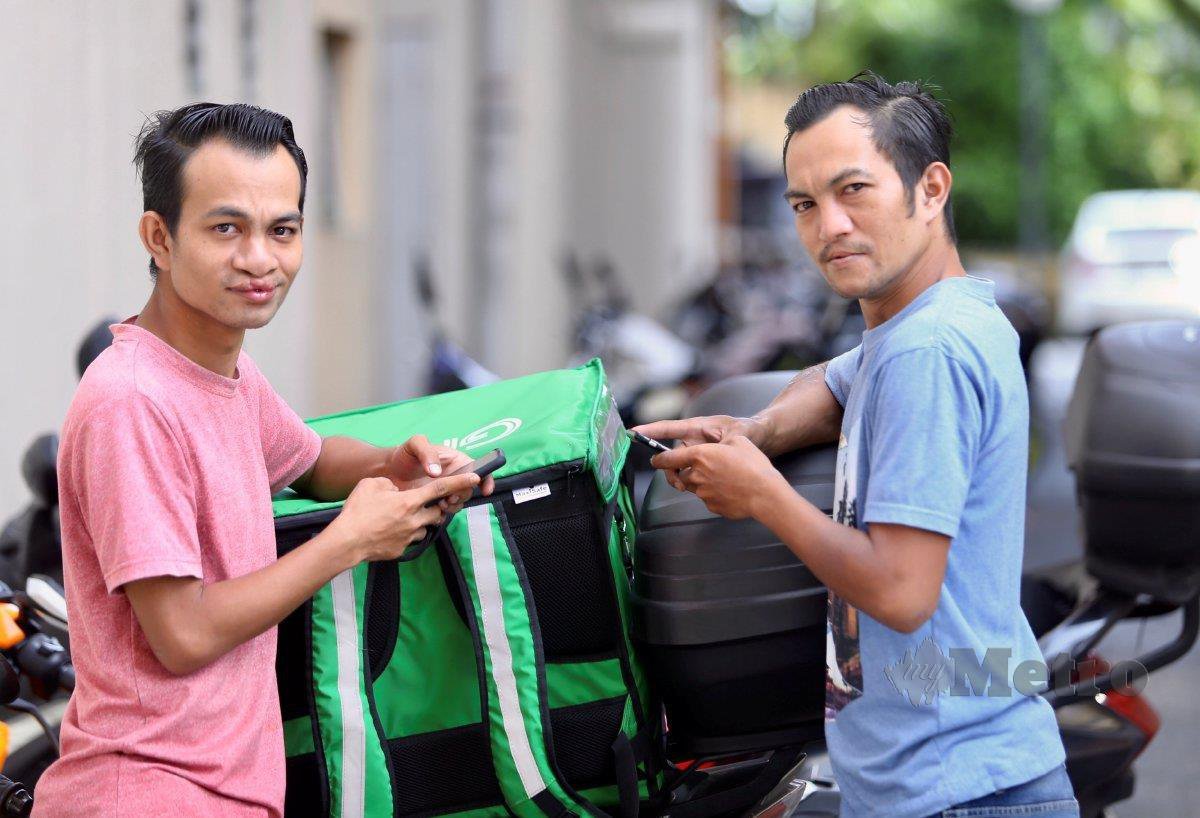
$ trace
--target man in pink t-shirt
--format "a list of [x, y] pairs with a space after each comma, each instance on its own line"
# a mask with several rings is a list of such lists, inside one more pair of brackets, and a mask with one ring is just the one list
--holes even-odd
[[[306, 164], [287, 117], [250, 106], [199, 103], [154, 115], [140, 134], [136, 156], [145, 195], [139, 235], [151, 257], [152, 295], [139, 315], [113, 327], [114, 343], [87, 369], [65, 420], [59, 457], [60, 503], [66, 588], [77, 682], [62, 725], [62, 757], [47, 770], [36, 787], [34, 816], [281, 816], [284, 792], [283, 738], [274, 670], [276, 624], [331, 578], [365, 560], [392, 559], [465, 502], [479, 481], [475, 475], [440, 477], [470, 459], [418, 436], [395, 448], [379, 448], [348, 438], [319, 438], [274, 391], [242, 347], [245, 330], [265, 326], [278, 310], [300, 267]], [[342, 512], [322, 533], [277, 561], [270, 497], [288, 485], [321, 499], [347, 499]]]

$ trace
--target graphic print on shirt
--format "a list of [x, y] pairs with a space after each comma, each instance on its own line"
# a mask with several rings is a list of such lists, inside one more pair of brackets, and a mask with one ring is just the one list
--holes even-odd
[[[825, 718], [829, 720], [835, 719], [839, 711], [849, 703], [862, 695], [863, 681], [859, 637], [858, 610], [830, 589], [828, 597], [827, 638], [827, 664]], [[857, 482], [859, 431], [862, 423], [860, 418], [853, 424], [848, 437], [844, 434], [840, 436], [836, 465], [833, 519], [837, 522], [854, 527], [858, 524]]]

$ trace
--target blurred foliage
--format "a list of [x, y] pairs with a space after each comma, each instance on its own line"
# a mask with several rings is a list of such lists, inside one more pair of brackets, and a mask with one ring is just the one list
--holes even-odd
[[[757, 81], [801, 89], [815, 83], [845, 79], [868, 67], [890, 80], [922, 79], [938, 86], [958, 130], [951, 157], [955, 176], [955, 215], [961, 240], [975, 245], [1008, 245], [1017, 237], [1018, 190], [1020, 14], [1004, 0], [738, 0], [725, 50], [728, 71], [740, 81]], [[1036, 20], [1045, 30], [1049, 64], [1046, 163], [1049, 232], [1055, 242], [1063, 240], [1084, 197], [1100, 190], [1140, 187], [1200, 187], [1200, 0], [1066, 0], [1059, 8]]]

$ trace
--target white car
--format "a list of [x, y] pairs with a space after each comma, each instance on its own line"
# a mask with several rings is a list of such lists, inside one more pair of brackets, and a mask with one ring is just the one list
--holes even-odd
[[1183, 190], [1130, 190], [1099, 193], [1088, 198], [1081, 207], [1062, 255], [1057, 306], [1057, 321], [1060, 332], [1081, 335], [1120, 321], [1200, 316], [1200, 192]]

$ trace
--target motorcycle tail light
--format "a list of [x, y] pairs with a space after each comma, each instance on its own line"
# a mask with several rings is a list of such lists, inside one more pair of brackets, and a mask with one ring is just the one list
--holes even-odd
[[1146, 736], [1146, 745], [1151, 741], [1161, 726], [1161, 719], [1155, 710], [1146, 699], [1137, 693], [1127, 694], [1114, 691], [1097, 698], [1103, 698], [1102, 704], [1135, 726]]
[[[1136, 728], [1145, 736], [1145, 741], [1137, 751], [1139, 755], [1156, 734], [1161, 725], [1161, 719], [1150, 703], [1134, 689], [1116, 689], [1096, 697], [1096, 702]], [[1076, 681], [1104, 674], [1111, 670], [1110, 663], [1098, 654], [1090, 653], [1079, 664], [1074, 675]]]

